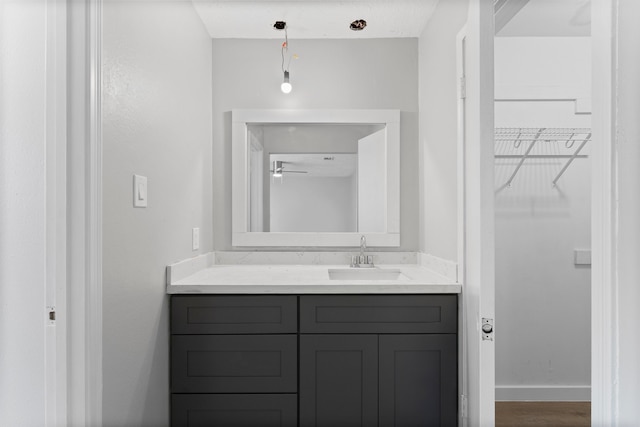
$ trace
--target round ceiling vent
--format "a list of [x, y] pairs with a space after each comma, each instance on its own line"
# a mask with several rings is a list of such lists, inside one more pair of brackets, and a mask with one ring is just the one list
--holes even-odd
[[362, 19], [357, 19], [359, 20], [354, 20], [350, 25], [350, 29], [354, 31], [360, 31], [364, 29], [367, 25], [367, 23], [366, 21]]

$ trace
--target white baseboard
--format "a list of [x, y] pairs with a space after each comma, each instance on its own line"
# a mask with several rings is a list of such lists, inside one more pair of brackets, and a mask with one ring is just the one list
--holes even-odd
[[591, 386], [536, 386], [496, 386], [495, 391], [496, 401], [591, 401]]

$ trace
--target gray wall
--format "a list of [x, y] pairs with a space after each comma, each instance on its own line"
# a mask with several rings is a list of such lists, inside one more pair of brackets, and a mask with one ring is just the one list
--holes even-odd
[[[104, 239], [103, 250], [104, 374], [103, 416], [105, 426], [164, 426], [169, 424], [168, 298], [165, 292], [165, 268], [168, 264], [212, 250], [211, 201], [211, 41], [190, 2], [104, 2], [104, 196], [103, 201]], [[132, 208], [132, 177], [133, 173], [148, 176], [148, 209]], [[201, 251], [191, 251], [191, 227], [201, 227]]]
[[302, 40], [290, 39], [290, 52], [300, 56], [292, 61], [290, 69], [293, 91], [287, 95], [280, 92], [280, 84], [282, 80], [280, 40], [251, 40], [213, 39], [213, 143], [214, 233], [216, 250], [233, 250], [231, 243], [231, 110], [235, 108], [362, 109], [401, 109], [401, 245], [398, 251], [417, 251], [418, 245], [418, 39], [320, 40]]
[[457, 261], [457, 89], [456, 66], [456, 36], [467, 21], [468, 0], [449, 0], [439, 2], [433, 15], [427, 24], [419, 40], [420, 71], [419, 76], [420, 175], [420, 251], [449, 260]]

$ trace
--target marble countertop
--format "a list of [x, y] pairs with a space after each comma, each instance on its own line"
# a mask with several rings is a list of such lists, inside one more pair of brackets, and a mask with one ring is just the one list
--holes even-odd
[[377, 269], [391, 269], [400, 270], [401, 276], [394, 280], [332, 280], [329, 276], [328, 269], [349, 269], [348, 265], [251, 265], [223, 264], [195, 266], [179, 275], [168, 270], [167, 294], [196, 294], [201, 293], [232, 294], [310, 294], [401, 293], [417, 294], [432, 293], [460, 293], [462, 285], [423, 266], [415, 264], [404, 264], [378, 265]]

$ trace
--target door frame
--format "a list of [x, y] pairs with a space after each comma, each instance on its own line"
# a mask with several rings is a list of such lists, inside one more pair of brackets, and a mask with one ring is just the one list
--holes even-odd
[[[617, 27], [616, 23], [617, 5], [616, 0], [592, 0], [592, 105], [592, 123], [593, 139], [597, 142], [592, 148], [592, 221], [591, 326], [591, 419], [592, 425], [617, 425], [618, 416], [617, 409], [619, 398], [617, 387], [619, 359], [616, 342], [619, 336], [619, 327], [616, 321], [616, 300], [618, 293], [618, 284], [616, 279], [617, 257], [616, 237], [617, 217], [616, 194], [616, 151], [615, 147], [616, 123], [616, 104], [615, 100]], [[472, 410], [470, 419], [471, 425], [486, 425], [482, 418], [474, 419]], [[466, 204], [475, 203], [478, 210], [482, 201], [472, 200], [467, 193], [465, 199]], [[481, 173], [475, 177], [480, 180], [485, 175]], [[494, 203], [486, 198], [483, 203]], [[494, 238], [483, 234], [484, 239]], [[480, 65], [489, 68], [489, 64], [484, 63]], [[469, 399], [471, 403], [473, 397], [470, 392]], [[474, 23], [471, 14], [469, 23]], [[465, 165], [465, 172], [469, 172]]]
[[65, 418], [58, 417], [58, 425], [102, 426], [102, 125], [101, 102], [102, 14], [102, 0], [90, 0], [83, 2], [72, 0], [49, 0], [64, 9], [66, 17], [66, 47], [65, 51], [66, 71], [66, 128], [67, 136], [65, 157], [67, 162], [63, 171], [66, 184], [66, 234], [59, 239], [65, 239], [67, 260], [65, 295], [66, 309], [59, 315], [66, 323], [66, 350], [59, 352], [58, 356], [66, 369], [66, 391], [58, 390], [58, 399], [64, 402], [66, 409]]
[[[465, 45], [468, 31], [466, 24], [458, 33], [456, 39], [457, 106], [457, 209], [458, 213], [457, 226], [457, 258], [459, 267], [457, 277], [458, 283], [465, 284], [465, 249], [466, 245], [465, 226], [466, 216], [465, 169], [466, 165], [465, 158], [465, 108], [466, 86]], [[468, 371], [467, 336], [467, 314], [465, 308], [464, 299], [467, 293], [463, 292], [460, 296], [458, 309], [459, 313], [459, 338], [458, 342], [460, 353], [458, 364], [459, 377], [458, 384], [460, 397], [458, 415], [458, 426], [466, 427], [468, 423], [467, 397], [469, 396], [468, 383]]]
[[[495, 424], [495, 343], [493, 339], [495, 332], [489, 334], [490, 339], [484, 340], [481, 328], [483, 319], [490, 319], [495, 329], [495, 255], [494, 232], [494, 88], [494, 11], [493, 2], [478, 0], [470, 0], [467, 25], [458, 36], [458, 77], [462, 77], [462, 53], [465, 67], [463, 97], [458, 106], [458, 166], [462, 168], [458, 176], [459, 203], [458, 214], [460, 275], [463, 279], [462, 308], [463, 359], [462, 372], [462, 396], [460, 400], [460, 410], [462, 425], [481, 426], [491, 426]], [[461, 44], [465, 40], [464, 53]]]
[[616, 229], [617, 225], [615, 151], [616, 116], [615, 99], [616, 75], [616, 52], [617, 34], [616, 19], [617, 9], [615, 0], [591, 0], [592, 30], [592, 132], [594, 142], [592, 149], [592, 220], [591, 323], [591, 355], [592, 359], [591, 380], [591, 425], [617, 425], [616, 407], [619, 399], [617, 388], [618, 355], [616, 342], [618, 335], [618, 326], [616, 322], [616, 300], [617, 292], [616, 269]]
[[[592, 425], [616, 425], [617, 419], [616, 407], [619, 399], [617, 387], [618, 354], [616, 344], [619, 333], [616, 321], [616, 299], [618, 292], [616, 278], [616, 207], [615, 144], [616, 121], [615, 98], [616, 76], [615, 72], [616, 58], [615, 53], [617, 30], [615, 17], [617, 12], [616, 0], [592, 0], [592, 34], [593, 106], [592, 125], [594, 140], [599, 142], [593, 146], [592, 157], [592, 319], [591, 330], [592, 350], [591, 391]], [[467, 372], [463, 371], [463, 393], [468, 395], [470, 409], [468, 422], [472, 425], [488, 425], [489, 420], [474, 409], [472, 404], [479, 399], [473, 396], [474, 390], [469, 388], [469, 348], [463, 348], [463, 367], [467, 366]], [[465, 205], [460, 206], [459, 210], [474, 209], [481, 211], [483, 203], [493, 204], [493, 200], [485, 194], [484, 198], [474, 200], [471, 189], [463, 189]], [[474, 12], [479, 6], [477, 1], [472, 0], [470, 5], [469, 26], [482, 22]], [[464, 269], [466, 261], [463, 251], [467, 248], [463, 236], [458, 236], [464, 249], [459, 258]], [[493, 70], [493, 65], [482, 61], [480, 67], [487, 73]], [[462, 157], [459, 162], [466, 174], [473, 173]], [[475, 179], [486, 179], [487, 170], [479, 173], [476, 169]], [[491, 219], [487, 216], [480, 222], [492, 230]], [[484, 233], [481, 237], [486, 243], [494, 238], [490, 233]], [[464, 282], [482, 279], [480, 275], [470, 278], [468, 272]], [[461, 221], [466, 224], [466, 234], [470, 233], [468, 219], [463, 217]], [[484, 162], [484, 169], [493, 168], [493, 163]], [[466, 308], [464, 315], [473, 316]], [[468, 345], [468, 335], [463, 344]], [[469, 328], [466, 333], [473, 332], [473, 328]]]

